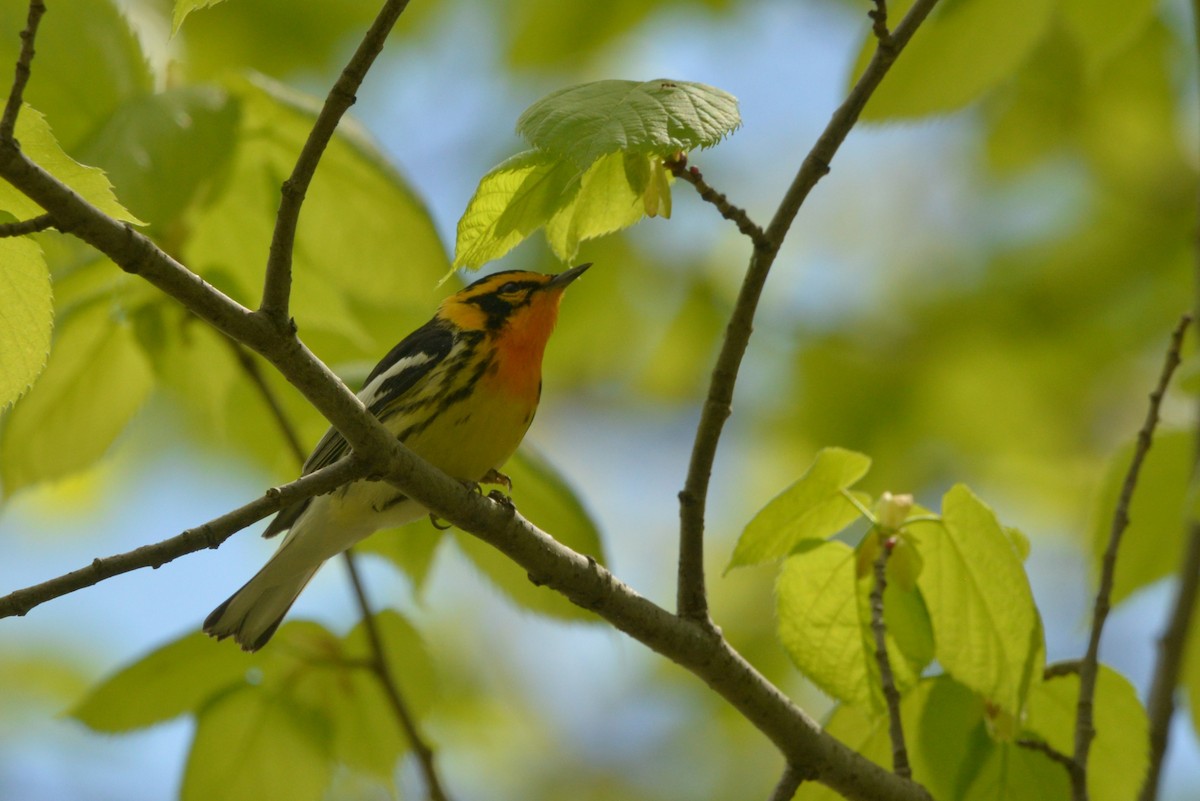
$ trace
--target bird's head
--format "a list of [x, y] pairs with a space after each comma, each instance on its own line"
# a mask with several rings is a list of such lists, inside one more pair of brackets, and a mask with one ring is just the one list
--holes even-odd
[[553, 329], [564, 289], [592, 265], [582, 264], [555, 275], [523, 271], [507, 271], [495, 273], [478, 280], [443, 301], [437, 316], [463, 329], [481, 331], [497, 337], [540, 340], [544, 343]]

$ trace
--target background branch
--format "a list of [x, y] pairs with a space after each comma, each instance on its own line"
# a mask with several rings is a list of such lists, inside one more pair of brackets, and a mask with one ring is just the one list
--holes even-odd
[[755, 245], [710, 381], [709, 390], [700, 415], [684, 488], [680, 493], [680, 549], [678, 575], [677, 613], [683, 617], [707, 622], [709, 618], [704, 572], [704, 531], [707, 495], [716, 452], [724, 424], [731, 412], [734, 387], [752, 331], [752, 323], [769, 272], [793, 220], [813, 187], [829, 170], [829, 164], [857, 120], [866, 103], [915, 32], [935, 6], [938, 0], [917, 0], [889, 38], [887, 47], [879, 46], [862, 75], [805, 158], [766, 231], [763, 246]]
[[1129, 508], [1143, 462], [1151, 446], [1153, 434], [1158, 422], [1160, 405], [1172, 375], [1179, 363], [1183, 337], [1191, 320], [1190, 316], [1184, 314], [1173, 332], [1157, 385], [1150, 395], [1150, 402], [1146, 417], [1137, 437], [1137, 444], [1115, 508], [1109, 539], [1102, 559], [1100, 580], [1094, 604], [1091, 631], [1087, 649], [1079, 667], [1079, 693], [1077, 705], [1073, 761], [1075, 769], [1071, 773], [1073, 798], [1077, 801], [1087, 800], [1087, 770], [1090, 746], [1095, 734], [1093, 722], [1095, 688], [1099, 667], [1098, 654], [1100, 641], [1109, 611], [1117, 556], [1122, 536], [1129, 522]]
[[0, 224], [0, 238], [6, 238], [26, 235], [43, 231], [56, 226], [53, 217], [48, 214], [42, 214], [27, 220]]
[[216, 548], [233, 534], [285, 507], [313, 496], [330, 492], [345, 483], [366, 476], [370, 469], [359, 459], [353, 456], [287, 484], [269, 490], [260, 498], [197, 527], [189, 529], [174, 537], [124, 553], [104, 558], [97, 558], [88, 566], [45, 582], [0, 597], [0, 618], [25, 615], [31, 609], [45, 602], [95, 584], [111, 577], [145, 567], [156, 568], [181, 556], [207, 548]]
[[329, 93], [303, 147], [290, 177], [284, 181], [281, 190], [281, 199], [269, 252], [260, 311], [280, 327], [287, 325], [292, 275], [292, 259], [296, 229], [302, 204], [318, 164], [343, 115], [356, 100], [355, 94], [385, 43], [388, 35], [410, 0], [387, 0]]
[[871, 626], [875, 642], [875, 655], [880, 673], [881, 685], [889, 717], [889, 735], [892, 745], [893, 769], [896, 774], [911, 779], [911, 772], [900, 711], [900, 694], [896, 687], [886, 643], [886, 628], [884, 618], [884, 594], [887, 586], [886, 565], [892, 551], [893, 539], [880, 537], [879, 555], [873, 562], [874, 582], [869, 598], [871, 614]]
[[43, 0], [30, 0], [26, 26], [20, 34], [21, 46], [15, 69], [13, 84], [0, 121], [0, 140], [12, 143], [15, 130], [15, 126], [23, 101], [23, 93], [31, 74], [31, 66], [35, 53], [35, 42], [37, 31], [41, 18], [46, 10]]

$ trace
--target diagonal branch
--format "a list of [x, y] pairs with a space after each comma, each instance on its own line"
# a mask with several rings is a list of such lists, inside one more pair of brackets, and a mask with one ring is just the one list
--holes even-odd
[[295, 236], [301, 207], [317, 166], [343, 115], [356, 100], [356, 92], [382, 49], [388, 36], [410, 0], [387, 0], [329, 93], [303, 147], [290, 177], [284, 181], [267, 265], [260, 311], [281, 328], [287, 325], [292, 277], [292, 262]]
[[121, 554], [94, 560], [90, 565], [46, 582], [13, 592], [0, 598], [0, 618], [24, 615], [38, 605], [121, 574], [145, 567], [156, 568], [181, 556], [207, 548], [216, 548], [233, 534], [283, 508], [313, 496], [330, 492], [349, 481], [364, 477], [371, 471], [360, 459], [353, 456], [282, 486], [270, 489], [260, 498], [197, 527], [185, 531], [177, 536]]
[[1079, 694], [1077, 704], [1073, 761], [1074, 765], [1071, 776], [1074, 801], [1087, 801], [1087, 772], [1090, 747], [1095, 735], [1093, 720], [1095, 691], [1099, 665], [1098, 651], [1103, 630], [1109, 612], [1118, 551], [1123, 534], [1129, 523], [1129, 509], [1144, 460], [1151, 446], [1154, 431], [1158, 423], [1160, 406], [1170, 380], [1179, 363], [1183, 337], [1192, 318], [1185, 314], [1174, 329], [1157, 385], [1150, 395], [1150, 402], [1145, 419], [1137, 437], [1137, 444], [1115, 508], [1109, 538], [1102, 560], [1099, 585], [1094, 603], [1091, 632], [1087, 649], [1079, 667]]
[[16, 123], [23, 101], [23, 94], [31, 74], [31, 67], [35, 52], [34, 45], [39, 24], [42, 16], [46, 10], [43, 0], [30, 0], [26, 26], [20, 34], [22, 44], [16, 64], [13, 82], [0, 122], [0, 140], [12, 143]]
[[697, 167], [688, 167], [686, 154], [681, 154], [664, 162], [665, 166], [678, 178], [691, 184], [696, 190], [701, 198], [715, 207], [722, 217], [735, 223], [741, 233], [749, 238], [756, 249], [768, 247], [763, 229], [751, 220], [745, 210], [731, 203], [723, 193], [718, 192], [706, 182]]
[[769, 801], [792, 801], [800, 786], [803, 782], [803, 774], [788, 764], [772, 792]]
[[47, 230], [56, 226], [52, 216], [48, 214], [42, 214], [30, 219], [0, 224], [0, 238], [6, 238], [22, 236]]
[[716, 451], [726, 419], [731, 415], [734, 387], [751, 334], [754, 316], [769, 272], [796, 215], [813, 187], [829, 170], [829, 164], [857, 120], [864, 106], [915, 32], [934, 7], [938, 0], [917, 0], [886, 41], [880, 43], [866, 69], [806, 157], [765, 232], [764, 244], [755, 246], [711, 377], [709, 390], [700, 415], [684, 488], [680, 493], [680, 549], [677, 593], [677, 613], [686, 618], [709, 622], [703, 560], [703, 543], [707, 495]]

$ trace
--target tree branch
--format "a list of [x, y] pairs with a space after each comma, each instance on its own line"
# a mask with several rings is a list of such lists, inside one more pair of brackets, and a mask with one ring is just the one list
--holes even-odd
[[42, 214], [27, 220], [0, 224], [0, 238], [17, 237], [39, 232], [55, 227], [54, 218], [48, 214]]
[[688, 167], [686, 153], [680, 153], [675, 157], [667, 160], [663, 163], [675, 176], [689, 183], [695, 188], [702, 199], [716, 207], [722, 217], [735, 223], [739, 231], [750, 239], [756, 249], [768, 247], [761, 227], [752, 221], [743, 209], [730, 203], [724, 194], [718, 192], [705, 181], [698, 168]]
[[1075, 764], [1071, 757], [1059, 751], [1049, 744], [1043, 741], [1029, 738], [1022, 738], [1015, 741], [1017, 746], [1041, 753], [1065, 768], [1069, 776], [1074, 776]]
[[356, 93], [368, 71], [383, 48], [387, 37], [410, 0], [387, 0], [329, 93], [303, 147], [290, 177], [284, 181], [281, 190], [281, 202], [277, 215], [266, 270], [260, 311], [281, 329], [288, 325], [294, 241], [301, 207], [317, 166], [343, 115], [356, 100]]
[[349, 481], [367, 476], [369, 469], [359, 458], [352, 457], [329, 466], [290, 483], [269, 490], [260, 498], [197, 527], [185, 531], [177, 536], [121, 554], [94, 560], [90, 565], [46, 582], [13, 592], [0, 598], [0, 618], [24, 615], [38, 605], [120, 574], [147, 567], [156, 568], [186, 554], [208, 548], [216, 548], [235, 533], [285, 507], [313, 496], [330, 492]]
[[22, 44], [16, 64], [13, 82], [0, 122], [0, 141], [13, 142], [16, 122], [23, 102], [23, 94], [31, 74], [31, 66], [35, 53], [34, 46], [38, 27], [42, 16], [46, 10], [43, 0], [30, 0], [26, 26], [20, 35]]
[[708, 394], [701, 411], [684, 487], [680, 494], [680, 548], [676, 610], [680, 616], [710, 624], [704, 573], [704, 531], [707, 496], [716, 451], [726, 419], [731, 415], [734, 386], [751, 335], [754, 316], [769, 272], [793, 220], [813, 187], [829, 170], [829, 164], [857, 120], [866, 103], [924, 19], [935, 6], [938, 0], [916, 0], [889, 38], [887, 46], [879, 45], [862, 75], [805, 158], [766, 231], [763, 246], [756, 245], [726, 331], [725, 338], [712, 373]]
[[1104, 625], [1109, 611], [1117, 556], [1122, 536], [1129, 523], [1129, 507], [1136, 487], [1142, 464], [1151, 446], [1153, 434], [1158, 422], [1160, 405], [1172, 375], [1179, 363], [1183, 337], [1192, 318], [1185, 314], [1174, 329], [1157, 385], [1151, 393], [1148, 411], [1137, 438], [1137, 444], [1119, 496], [1112, 522], [1109, 539], [1103, 556], [1099, 585], [1094, 604], [1091, 632], [1087, 649], [1079, 668], [1079, 693], [1077, 705], [1073, 762], [1074, 768], [1071, 773], [1073, 801], [1087, 801], [1087, 772], [1090, 746], [1095, 734], [1093, 722], [1095, 688], [1099, 669], [1098, 652]]
[[396, 717], [405, 733], [415, 754], [426, 784], [429, 798], [433, 801], [448, 801], [436, 767], [433, 750], [423, 738], [415, 720], [406, 703], [394, 678], [379, 631], [352, 553], [349, 549], [343, 553], [344, 559], [359, 607], [371, 650], [370, 668], [380, 682]]
[[790, 763], [785, 766], [784, 772], [772, 792], [769, 801], [791, 801], [795, 795], [803, 781], [803, 774], [796, 770]]
[[886, 643], [886, 628], [884, 618], [884, 595], [887, 585], [886, 566], [894, 545], [894, 539], [881, 537], [879, 554], [874, 561], [874, 582], [869, 598], [871, 613], [871, 627], [874, 634], [876, 657], [889, 719], [889, 734], [892, 746], [893, 769], [896, 774], [905, 778], [912, 778], [911, 767], [909, 763], [900, 711], [900, 694], [896, 687]]

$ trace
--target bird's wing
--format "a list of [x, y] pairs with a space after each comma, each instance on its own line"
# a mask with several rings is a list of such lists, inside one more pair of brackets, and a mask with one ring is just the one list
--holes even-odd
[[[368, 410], [377, 415], [407, 393], [450, 353], [454, 340], [453, 333], [435, 318], [407, 336], [380, 361], [368, 376], [358, 396]], [[302, 474], [306, 475], [335, 462], [349, 453], [349, 444], [335, 428], [330, 427], [304, 463]], [[270, 537], [289, 529], [306, 509], [311, 499], [282, 509], [262, 535]]]

